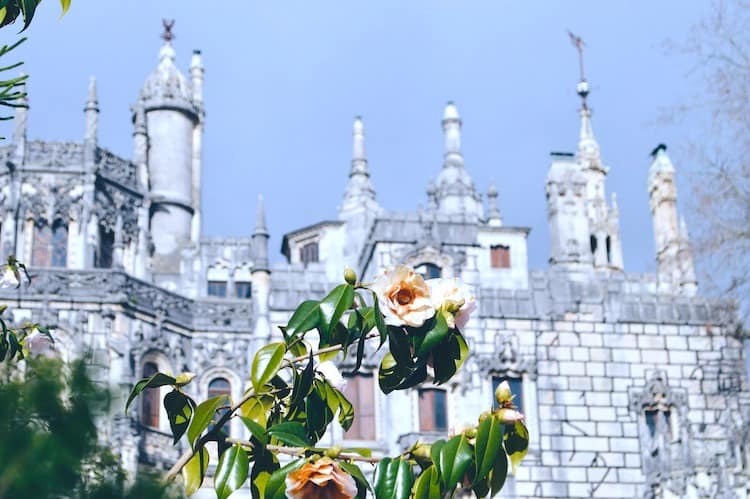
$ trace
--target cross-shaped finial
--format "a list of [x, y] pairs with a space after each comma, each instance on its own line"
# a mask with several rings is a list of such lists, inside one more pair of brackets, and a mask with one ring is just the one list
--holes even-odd
[[168, 43], [175, 38], [174, 32], [173, 34], [172, 29], [176, 21], [174, 20], [163, 19], [164, 32], [162, 35], [162, 39]]
[[580, 80], [585, 81], [584, 73], [583, 54], [583, 48], [585, 44], [580, 36], [575, 36], [571, 31], [567, 31], [571, 41], [571, 42], [576, 48], [578, 52], [579, 56], [579, 60]]

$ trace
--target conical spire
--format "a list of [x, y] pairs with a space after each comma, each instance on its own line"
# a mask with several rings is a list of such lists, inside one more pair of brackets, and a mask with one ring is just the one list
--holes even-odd
[[437, 199], [439, 210], [444, 214], [451, 215], [459, 215], [471, 219], [483, 219], [483, 213], [481, 199], [474, 186], [473, 182], [464, 165], [464, 160], [461, 150], [461, 131], [462, 123], [457, 106], [450, 100], [445, 107], [442, 122], [445, 146], [443, 166], [437, 178]]
[[256, 215], [256, 222], [254, 230], [253, 235], [258, 235], [269, 236], [268, 227], [267, 229], [265, 210], [264, 206], [263, 195], [259, 193], [258, 199]]
[[353, 213], [361, 212], [363, 208], [379, 211], [376, 199], [376, 194], [371, 182], [368, 164], [365, 149], [365, 136], [364, 125], [361, 117], [356, 115], [353, 125], [352, 160], [348, 184], [344, 195], [344, 199], [339, 211], [340, 217], [344, 218]]

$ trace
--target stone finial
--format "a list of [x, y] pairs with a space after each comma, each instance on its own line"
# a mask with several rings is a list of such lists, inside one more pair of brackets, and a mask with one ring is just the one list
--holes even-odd
[[269, 264], [269, 255], [268, 246], [269, 234], [266, 222], [266, 218], [263, 198], [262, 194], [259, 194], [256, 215], [256, 223], [252, 237], [255, 263], [253, 271], [263, 271], [268, 272], [270, 267]]
[[344, 199], [339, 211], [340, 218], [345, 219], [356, 213], [361, 213], [363, 209], [373, 212], [379, 212], [380, 208], [377, 204], [375, 191], [371, 181], [365, 147], [365, 133], [363, 121], [360, 116], [355, 116], [352, 128], [352, 158], [349, 179], [344, 195]]
[[499, 226], [502, 224], [502, 220], [497, 200], [498, 200], [498, 192], [494, 182], [491, 182], [487, 192], [488, 204], [488, 224], [495, 226]]
[[203, 96], [204, 68], [201, 55], [201, 50], [195, 49], [191, 58], [190, 71], [193, 93], [193, 101], [199, 106], [203, 104]]
[[456, 106], [451, 100], [445, 106], [442, 125], [445, 136], [445, 152], [446, 156], [451, 155], [461, 155], [461, 127], [462, 123]]
[[97, 94], [97, 87], [96, 78], [92, 76], [89, 81], [88, 92], [87, 98], [84, 110], [86, 123], [85, 136], [85, 143], [96, 148], [98, 132], [98, 124], [99, 106]]
[[268, 237], [269, 234], [266, 222], [266, 218], [264, 204], [263, 195], [259, 193], [258, 198], [256, 217], [256, 222], [254, 230], [253, 235], [260, 235]]
[[435, 184], [434, 180], [430, 179], [428, 186], [426, 191], [428, 199], [428, 208], [433, 210], [437, 209], [438, 205], [437, 194], [437, 188]]
[[353, 125], [353, 154], [352, 159], [366, 161], [364, 126], [361, 116], [356, 116]]
[[[15, 109], [13, 138], [12, 139], [15, 151], [14, 150], [13, 161], [18, 165], [24, 164], [26, 152], [27, 126], [29, 103], [28, 96], [26, 92], [26, 84], [24, 80], [19, 87], [19, 91], [22, 95], [17, 104]], [[23, 72], [19, 75], [22, 77], [27, 76]]]

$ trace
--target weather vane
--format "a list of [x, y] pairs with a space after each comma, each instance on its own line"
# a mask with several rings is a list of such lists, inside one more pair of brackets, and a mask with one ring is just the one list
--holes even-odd
[[164, 32], [162, 35], [162, 39], [168, 43], [175, 38], [174, 32], [173, 34], [172, 29], [175, 23], [174, 19], [170, 20], [166, 19], [163, 19]]
[[587, 108], [587, 103], [586, 98], [589, 92], [589, 86], [585, 77], [584, 72], [583, 51], [584, 43], [581, 37], [574, 34], [570, 31], [567, 31], [571, 42], [577, 49], [579, 57], [579, 64], [580, 80], [577, 86], [577, 93], [582, 98], [584, 110]]

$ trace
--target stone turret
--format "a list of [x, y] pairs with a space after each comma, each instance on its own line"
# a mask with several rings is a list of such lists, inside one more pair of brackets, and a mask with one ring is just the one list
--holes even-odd
[[483, 216], [483, 208], [481, 199], [464, 165], [464, 160], [461, 150], [461, 129], [462, 123], [457, 108], [453, 102], [448, 102], [445, 108], [442, 124], [445, 140], [445, 150], [443, 166], [437, 178], [437, 194], [438, 210], [441, 214], [462, 216], [469, 220], [481, 220]]
[[586, 192], [587, 180], [574, 156], [570, 154], [554, 153], [546, 182], [547, 211], [550, 234], [550, 265], [571, 270], [582, 269], [592, 264], [592, 256], [589, 246], [590, 231], [588, 218], [586, 214]]
[[[145, 81], [137, 104], [134, 109], [136, 115], [142, 108], [148, 139], [147, 163], [150, 204], [150, 235], [153, 246], [152, 265], [155, 273], [177, 275], [180, 270], [180, 250], [195, 242], [196, 232], [193, 220], [199, 207], [196, 197], [196, 185], [200, 185], [200, 142], [202, 115], [202, 102], [197, 102], [193, 86], [175, 65], [176, 54], [171, 43], [173, 36], [168, 28], [163, 37], [165, 42], [159, 53], [160, 64]], [[202, 70], [198, 70], [199, 64], [194, 64], [193, 78], [202, 77]]]
[[254, 265], [251, 273], [252, 285], [252, 298], [254, 303], [256, 323], [254, 329], [255, 338], [262, 342], [268, 340], [271, 334], [269, 311], [270, 283], [270, 270], [268, 245], [269, 237], [262, 194], [258, 199], [255, 228], [252, 236]]
[[376, 200], [376, 196], [370, 177], [365, 147], [365, 136], [364, 125], [361, 117], [357, 116], [354, 120], [352, 142], [352, 158], [349, 179], [342, 204], [339, 209], [339, 219], [345, 221], [343, 255], [346, 265], [356, 267], [359, 253], [363, 246], [370, 229], [375, 219], [382, 211]]
[[663, 144], [659, 144], [652, 153], [652, 162], [649, 170], [648, 181], [648, 187], [656, 250], [657, 269], [659, 280], [663, 288], [677, 292], [682, 275], [679, 259], [680, 241], [677, 207], [677, 192], [674, 179], [675, 169], [666, 151], [667, 147]]

